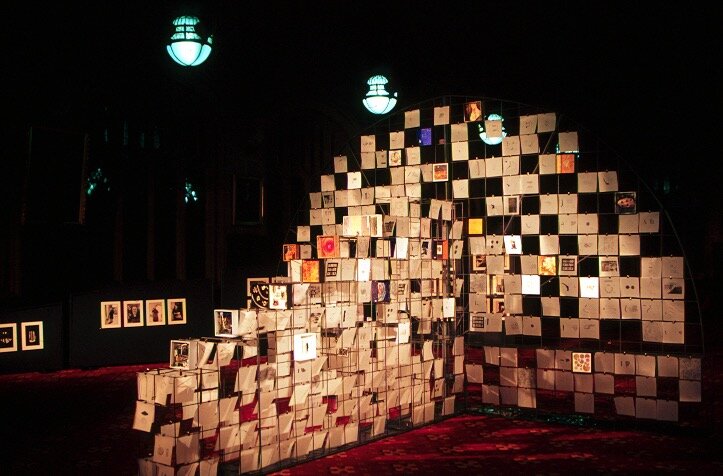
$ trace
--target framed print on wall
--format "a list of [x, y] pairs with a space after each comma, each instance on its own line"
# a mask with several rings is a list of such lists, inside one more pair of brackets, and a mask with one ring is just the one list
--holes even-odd
[[123, 327], [139, 327], [144, 325], [144, 309], [142, 300], [132, 300], [128, 301], [123, 301]]
[[31, 322], [25, 322], [21, 323], [22, 350], [40, 350], [44, 348], [43, 325], [43, 321], [35, 321]]
[[155, 299], [153, 300], [147, 300], [145, 304], [146, 325], [151, 326], [166, 325], [166, 304], [164, 299]]
[[167, 300], [168, 308], [168, 325], [187, 324], [186, 307], [186, 298], [174, 298]]
[[17, 327], [15, 323], [9, 323], [5, 324], [0, 324], [0, 353], [17, 351]]
[[105, 301], [100, 303], [101, 317], [101, 329], [116, 328], [120, 328], [122, 316], [121, 313], [121, 301]]

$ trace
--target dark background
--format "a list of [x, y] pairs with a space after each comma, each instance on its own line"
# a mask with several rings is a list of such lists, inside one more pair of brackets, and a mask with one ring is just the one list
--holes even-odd
[[[148, 114], [163, 114], [171, 101], [194, 102], [188, 96], [213, 95], [230, 115], [248, 117], [281, 107], [301, 95], [323, 102], [363, 124], [371, 122], [360, 103], [367, 76], [381, 72], [390, 78], [389, 90], [400, 92], [399, 109], [432, 97], [449, 94], [487, 96], [547, 107], [572, 116], [620, 149], [632, 149], [629, 159], [642, 165], [679, 162], [680, 155], [703, 154], [712, 126], [707, 122], [719, 104], [720, 61], [712, 11], [662, 4], [652, 7], [619, 2], [388, 2], [383, 6], [359, 5], [354, 7], [336, 2], [303, 2], [301, 6], [271, 1], [256, 6], [230, 1], [202, 2], [75, 2], [71, 5], [11, 1], [4, 31], [7, 46], [4, 57], [5, 108], [11, 123], [82, 120], [98, 108], [136, 108]], [[209, 60], [200, 68], [184, 70], [168, 59], [165, 48], [172, 17], [182, 11], [196, 11], [215, 34], [215, 49]]]
[[[720, 279], [721, 211], [716, 116], [720, 102], [720, 55], [712, 10], [659, 2], [653, 7], [620, 2], [409, 2], [359, 3], [323, 1], [289, 5], [284, 2], [72, 2], [12, 1], [5, 10], [3, 74], [4, 150], [0, 165], [5, 188], [0, 200], [0, 306], [9, 308], [61, 301], [67, 314], [74, 295], [91, 292], [134, 300], [126, 291], [146, 284], [209, 279], [209, 298], [214, 307], [243, 306], [246, 277], [277, 274], [281, 245], [296, 213], [338, 150], [378, 121], [361, 106], [368, 76], [384, 73], [390, 80], [388, 89], [399, 93], [398, 112], [432, 98], [449, 95], [487, 97], [539, 106], [594, 132], [661, 195], [674, 220], [708, 307]], [[164, 51], [173, 17], [185, 12], [197, 14], [214, 35], [214, 50], [207, 62], [196, 68], [181, 68]], [[235, 209], [261, 182], [265, 186], [266, 216], [254, 225]], [[84, 163], [87, 173], [100, 167], [109, 181], [99, 192], [80, 199], [87, 185], [80, 180]], [[199, 203], [184, 205], [182, 188], [189, 179], [199, 191]]]

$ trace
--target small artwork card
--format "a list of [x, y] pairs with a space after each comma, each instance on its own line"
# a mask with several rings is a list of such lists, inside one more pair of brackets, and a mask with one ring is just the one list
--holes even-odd
[[44, 346], [43, 325], [43, 321], [34, 321], [30, 322], [21, 322], [21, 335], [22, 339], [21, 344], [22, 351], [29, 350], [42, 350]]
[[591, 353], [581, 352], [572, 352], [572, 371], [576, 373], [592, 373], [592, 357]]
[[433, 165], [433, 182], [442, 182], [448, 180], [448, 163], [437, 163]]
[[146, 300], [145, 305], [146, 325], [149, 326], [166, 325], [166, 304], [164, 299], [154, 299], [152, 300]]
[[504, 197], [505, 213], [507, 215], [519, 215], [519, 196], [508, 196]]
[[556, 157], [556, 172], [560, 174], [575, 173], [575, 154], [558, 154]]
[[468, 235], [483, 235], [483, 230], [484, 218], [468, 218]]
[[303, 260], [301, 274], [302, 282], [307, 283], [316, 283], [320, 282], [320, 274], [319, 270], [320, 268], [320, 264], [318, 260]]
[[249, 281], [248, 286], [249, 286], [250, 302], [254, 307], [261, 308], [268, 308], [269, 304], [269, 285], [268, 280], [262, 280], [257, 280]]
[[122, 316], [121, 309], [121, 301], [106, 301], [100, 303], [101, 317], [101, 329], [114, 328], [120, 328]]
[[316, 359], [317, 355], [316, 333], [303, 333], [294, 335], [293, 348], [293, 353], [294, 361], [297, 362], [306, 361]]
[[[391, 167], [395, 167], [403, 165], [402, 156], [402, 150], [393, 150], [389, 151], [389, 166]], [[356, 187], [359, 188], [361, 187]]]
[[269, 284], [269, 309], [281, 310], [289, 308], [289, 284]]
[[491, 298], [493, 299], [488, 299], [490, 308], [489, 311], [494, 314], [505, 314], [505, 302], [504, 298]]
[[617, 256], [599, 256], [599, 276], [619, 276], [619, 261]]
[[615, 212], [618, 214], [635, 214], [637, 210], [636, 192], [615, 192]]
[[390, 302], [390, 291], [389, 287], [391, 282], [387, 280], [381, 281], [372, 281], [371, 298], [372, 302], [376, 303], [383, 302]]
[[133, 300], [129, 301], [123, 301], [123, 327], [139, 327], [144, 325], [144, 309], [142, 300]]
[[509, 255], [518, 254], [522, 254], [522, 243], [520, 235], [505, 235], [503, 238], [504, 243], [504, 247], [505, 253]]
[[168, 325], [187, 324], [186, 307], [186, 298], [173, 298], [167, 300], [168, 308]]
[[433, 246], [432, 251], [433, 255], [433, 259], [442, 260], [447, 260], [449, 257], [448, 253], [449, 247], [448, 240], [433, 240]]
[[420, 109], [415, 109], [417, 110], [405, 111], [405, 129], [413, 128], [420, 126]]
[[317, 236], [317, 254], [318, 258], [322, 259], [327, 258], [339, 258], [339, 238], [336, 234], [332, 236]]
[[293, 260], [300, 259], [300, 248], [298, 244], [283, 244], [283, 261], [287, 262]]
[[347, 189], [351, 190], [356, 189], [360, 189], [362, 186], [362, 176], [361, 172], [358, 171], [354, 172], [347, 172]]
[[234, 330], [237, 326], [239, 311], [234, 309], [214, 309], [214, 320], [215, 336], [228, 337], [233, 337], [236, 335]]
[[430, 146], [432, 143], [432, 128], [420, 128], [417, 133], [418, 142], [420, 146]]
[[559, 274], [566, 276], [573, 276], [577, 275], [577, 269], [578, 261], [577, 256], [560, 255], [559, 258]]
[[538, 275], [553, 276], [557, 274], [557, 267], [556, 256], [538, 256]]
[[579, 277], [579, 287], [580, 297], [586, 298], [597, 299], [599, 298], [599, 277]]
[[483, 254], [476, 254], [471, 256], [472, 262], [472, 271], [479, 271], [484, 272], [487, 268], [487, 255]]
[[485, 313], [469, 313], [469, 332], [485, 332]]
[[0, 353], [17, 351], [17, 327], [15, 323], [7, 323], [3, 324], [0, 324]]
[[433, 123], [436, 127], [436, 125], [442, 125], [450, 123], [450, 106], [439, 106], [434, 108], [434, 114]]
[[464, 115], [464, 122], [475, 122], [483, 120], [483, 116], [482, 101], [472, 101], [465, 104]]
[[170, 351], [169, 366], [173, 368], [189, 369], [189, 354], [191, 342], [188, 340], [171, 340], [170, 345]]

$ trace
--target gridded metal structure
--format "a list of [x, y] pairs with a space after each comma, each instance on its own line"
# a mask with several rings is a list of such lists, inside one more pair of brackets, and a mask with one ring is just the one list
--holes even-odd
[[221, 465], [234, 464], [243, 473], [279, 467], [471, 409], [512, 407], [603, 418], [630, 418], [675, 422], [701, 400], [702, 327], [695, 290], [680, 243], [661, 204], [635, 173], [591, 135], [551, 111], [490, 98], [441, 97], [386, 117], [339, 152], [298, 214], [281, 251], [280, 275], [251, 281], [249, 308], [228, 311], [231, 325], [213, 337], [172, 342], [171, 368], [139, 374], [139, 399], [135, 427], [155, 435], [154, 455], [140, 461], [142, 473], [170, 466], [189, 469], [199, 466], [212, 474]]

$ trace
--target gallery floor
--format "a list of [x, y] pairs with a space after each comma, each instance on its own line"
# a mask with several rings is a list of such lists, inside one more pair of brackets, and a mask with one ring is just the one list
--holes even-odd
[[[486, 474], [505, 471], [514, 474], [578, 474], [583, 473], [616, 474], [670, 473], [723, 474], [723, 454], [720, 450], [723, 418], [723, 372], [723, 346], [716, 344], [722, 336], [708, 331], [703, 373], [703, 422], [694, 426], [648, 425], [633, 421], [628, 423], [575, 424], [573, 419], [555, 419], [496, 413], [465, 413], [437, 423], [374, 441], [364, 446], [345, 448], [326, 457], [275, 471], [277, 475], [355, 474], [361, 475], [412, 474]], [[132, 475], [137, 473], [137, 459], [145, 448], [148, 436], [131, 428], [135, 403], [137, 371], [166, 365], [159, 363], [151, 365], [61, 370], [53, 373], [0, 374], [0, 475]]]

